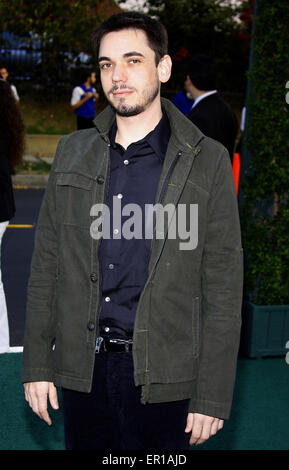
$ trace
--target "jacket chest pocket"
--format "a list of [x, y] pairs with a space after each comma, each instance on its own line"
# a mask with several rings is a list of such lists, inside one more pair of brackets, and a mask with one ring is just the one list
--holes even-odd
[[60, 173], [57, 175], [56, 188], [56, 207], [58, 220], [60, 224], [77, 226], [86, 228], [90, 226], [91, 222], [90, 211], [92, 204], [92, 196], [93, 180], [85, 176], [72, 173]]
[[200, 304], [199, 297], [195, 297], [194, 299], [193, 297], [192, 318], [192, 327], [193, 349], [193, 357], [198, 357], [199, 355], [200, 339]]

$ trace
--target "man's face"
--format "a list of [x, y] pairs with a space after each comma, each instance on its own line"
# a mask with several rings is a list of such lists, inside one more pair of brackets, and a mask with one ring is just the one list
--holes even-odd
[[102, 38], [99, 51], [99, 56], [100, 74], [103, 90], [108, 100], [120, 116], [131, 116], [139, 114], [148, 108], [152, 102], [159, 97], [160, 91], [160, 73], [159, 69], [161, 65], [156, 66], [155, 61], [155, 54], [148, 44], [146, 35], [142, 30], [134, 29], [126, 29], [124, 30], [108, 33]]
[[9, 74], [8, 73], [7, 69], [5, 68], [1, 68], [0, 71], [0, 75], [2, 76], [3, 80], [7, 80]]

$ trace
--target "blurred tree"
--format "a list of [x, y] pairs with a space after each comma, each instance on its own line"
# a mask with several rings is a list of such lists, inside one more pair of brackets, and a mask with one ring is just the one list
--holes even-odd
[[[244, 0], [241, 5], [229, 1], [219, 0], [150, 0], [143, 3], [143, 8], [151, 15], [157, 18], [166, 26], [169, 37], [169, 52], [174, 61], [173, 75], [168, 86], [175, 90], [182, 87], [186, 72], [186, 64], [192, 54], [201, 53], [213, 55], [216, 59], [220, 69], [219, 84], [221, 89], [236, 92], [242, 92], [245, 97], [246, 85], [246, 74], [249, 57], [249, 43], [247, 35], [248, 26], [244, 19], [248, 20], [247, 16], [242, 17], [241, 13], [247, 11], [250, 2]], [[126, 0], [119, 3], [122, 8], [126, 8]]]
[[81, 52], [91, 53], [90, 42], [90, 32], [106, 17], [120, 10], [113, 0], [83, 0], [79, 1], [67, 0], [0, 0], [0, 24], [1, 30], [11, 32], [26, 39], [27, 48], [34, 48], [37, 41], [42, 54], [40, 77], [42, 83], [46, 83], [49, 78], [55, 80], [60, 79], [64, 61], [68, 59], [68, 52], [72, 53], [74, 56]]
[[[250, 82], [247, 99], [246, 128], [242, 158], [244, 163], [241, 184], [242, 195], [240, 209], [245, 259], [245, 297], [256, 305], [289, 305], [289, 250], [288, 243], [289, 221], [289, 157], [288, 153], [289, 145], [288, 127], [289, 123], [289, 104], [286, 92], [289, 76], [289, 53], [288, 44], [289, 10], [288, 0], [280, 0], [276, 3], [269, 0], [255, 0], [255, 8], [253, 38], [253, 47], [250, 71], [248, 75]], [[284, 325], [280, 324], [280, 339]]]

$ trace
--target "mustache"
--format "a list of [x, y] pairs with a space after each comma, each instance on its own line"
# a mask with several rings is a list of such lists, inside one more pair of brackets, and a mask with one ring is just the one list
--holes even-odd
[[114, 93], [114, 92], [125, 89], [126, 90], [130, 90], [135, 91], [136, 89], [132, 87], [130, 87], [124, 84], [119, 84], [121, 85], [115, 85], [109, 90], [108, 94]]

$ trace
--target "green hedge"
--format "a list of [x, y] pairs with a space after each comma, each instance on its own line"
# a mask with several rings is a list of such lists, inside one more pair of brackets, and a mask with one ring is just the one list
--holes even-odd
[[289, 79], [289, 43], [288, 39], [289, 23], [289, 0], [258, 0], [254, 22], [254, 59], [249, 73], [250, 87], [250, 95], [247, 102], [247, 114], [245, 148], [251, 155], [251, 159], [242, 188], [243, 192], [243, 201], [240, 208], [245, 259], [245, 291], [248, 298], [256, 304], [289, 304], [289, 206], [288, 202], [289, 180], [289, 107], [286, 101], [286, 84]]

